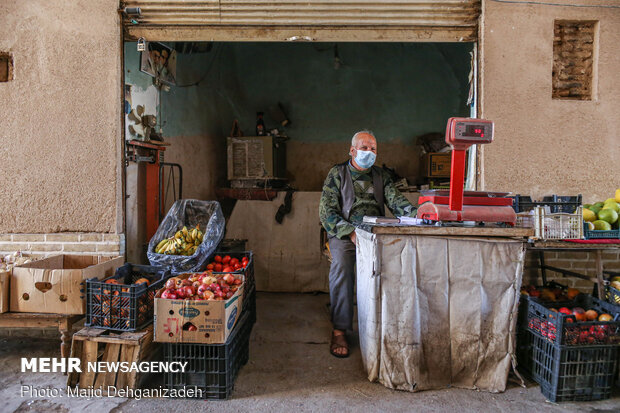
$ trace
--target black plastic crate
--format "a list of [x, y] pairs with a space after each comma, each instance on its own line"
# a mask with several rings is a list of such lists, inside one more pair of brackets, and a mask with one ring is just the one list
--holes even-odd
[[245, 239], [225, 239], [220, 242], [217, 248], [218, 251], [223, 252], [245, 252], [246, 248], [247, 240]]
[[584, 222], [584, 239], [620, 239], [620, 229], [602, 230], [590, 230], [586, 222]]
[[[517, 321], [517, 328], [526, 328], [528, 311], [527, 310], [527, 301], [531, 298], [537, 299], [541, 303], [547, 306], [552, 307], [560, 301], [553, 301], [545, 300], [545, 297], [534, 297], [527, 294], [520, 293], [519, 309]], [[561, 290], [563, 294], [566, 294], [569, 287], [554, 281], [549, 281], [546, 285], [538, 286], [539, 285], [534, 286], [537, 290], [541, 290], [545, 288], [554, 290], [557, 289]], [[522, 285], [521, 288], [522, 289], [529, 287], [529, 285]]]
[[530, 196], [517, 195], [513, 196], [513, 209], [518, 213], [527, 212], [533, 209], [537, 206], [549, 206], [552, 213], [558, 213], [563, 212], [572, 214], [578, 207], [582, 205], [582, 195], [580, 194], [576, 196], [564, 196], [552, 195], [543, 197], [543, 199], [539, 201], [532, 200]]
[[252, 326], [252, 314], [248, 311], [243, 311], [240, 319], [225, 344], [164, 343], [164, 361], [169, 362], [188, 362], [184, 372], [165, 373], [165, 386], [169, 389], [185, 389], [194, 388], [198, 390], [193, 398], [202, 399], [225, 399], [229, 398], [234, 387], [234, 382], [241, 367], [246, 364], [249, 358], [249, 343]]
[[[243, 274], [245, 279], [245, 283], [244, 287], [245, 291], [244, 295], [243, 310], [250, 306], [250, 295], [248, 292], [256, 291], [256, 286], [254, 272], [254, 263], [253, 254], [251, 251], [229, 252], [216, 251], [208, 262], [209, 263], [213, 260], [216, 255], [224, 256], [228, 255], [232, 258], [236, 258], [240, 260], [244, 257], [249, 257], [248, 265], [244, 268], [232, 273], [235, 274]], [[225, 274], [227, 273], [221, 272], [213, 271], [214, 274]], [[255, 301], [254, 306], [255, 308]]]
[[[170, 273], [168, 269], [161, 267], [138, 265], [127, 263], [116, 270], [115, 275], [102, 280], [94, 278], [86, 280], [86, 291], [87, 305], [85, 326], [103, 328], [116, 331], [134, 331], [142, 329], [153, 321], [153, 315], [154, 297], [157, 290], [162, 288]], [[149, 279], [149, 283], [132, 284], [141, 278]], [[117, 280], [118, 284], [109, 283], [109, 280]]]
[[[540, 335], [549, 342], [559, 345], [573, 346], [580, 345], [599, 345], [620, 344], [620, 307], [618, 307], [589, 295], [579, 294], [573, 301], [548, 303], [542, 303], [534, 297], [524, 301], [525, 305], [519, 310], [527, 312], [527, 319], [520, 318], [521, 324], [530, 331]], [[592, 309], [596, 310], [598, 314], [606, 313], [612, 316], [613, 320], [608, 322], [596, 321], [584, 321], [578, 322], [573, 315], [567, 315], [550, 309], [552, 304], [557, 311], [562, 307], [574, 308], [579, 306], [585, 310]]]
[[610, 397], [618, 364], [618, 352], [620, 348], [616, 345], [594, 346], [561, 346], [551, 343], [544, 337], [526, 330], [521, 330], [518, 335], [518, 347], [517, 354], [519, 366], [519, 370], [540, 384], [542, 394], [552, 402], [579, 401], [589, 401], [606, 399]]

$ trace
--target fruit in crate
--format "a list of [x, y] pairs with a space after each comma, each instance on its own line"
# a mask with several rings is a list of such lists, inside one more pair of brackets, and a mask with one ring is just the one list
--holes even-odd
[[584, 308], [576, 307], [572, 309], [572, 314], [578, 322], [584, 321], [588, 320], [587, 319]]
[[200, 229], [198, 224], [195, 228], [189, 229], [185, 226], [170, 237], [160, 241], [155, 248], [155, 252], [159, 254], [192, 256], [195, 253], [199, 245], [203, 242], [204, 234]]
[[595, 231], [596, 230], [610, 230], [612, 229], [610, 223], [607, 222], [602, 220], [597, 220], [593, 222]]
[[214, 274], [209, 271], [201, 273], [191, 273], [187, 278], [183, 277], [176, 277], [169, 279], [160, 295], [160, 298], [167, 299], [208, 300], [225, 300], [231, 298], [243, 283], [242, 279], [238, 275], [230, 274]]
[[138, 279], [133, 283], [137, 285], [142, 283], [146, 283], [147, 287], [148, 286], [150, 285], [150, 281], [146, 278], [143, 277]]
[[609, 208], [604, 208], [599, 211], [598, 215], [598, 219], [606, 222], [610, 224], [614, 224], [618, 219], [618, 214], [615, 209]]
[[583, 211], [583, 215], [584, 221], [588, 222], [592, 222], [596, 220], [597, 218], [597, 214], [593, 211], [587, 208], [584, 208]]
[[245, 269], [249, 263], [249, 259], [246, 255], [240, 260], [237, 258], [233, 258], [228, 255], [223, 256], [219, 255], [216, 255], [211, 263], [207, 264], [206, 268], [208, 271], [223, 272], [236, 272]]
[[591, 309], [585, 312], [586, 319], [589, 321], [596, 321], [598, 318], [598, 314], [595, 310], [591, 310]]

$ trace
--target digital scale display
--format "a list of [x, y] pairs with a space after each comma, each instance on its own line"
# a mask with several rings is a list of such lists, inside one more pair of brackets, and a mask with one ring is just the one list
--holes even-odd
[[480, 125], [466, 125], [464, 133], [461, 135], [464, 137], [477, 137], [484, 138], [485, 134], [485, 130], [484, 126]]

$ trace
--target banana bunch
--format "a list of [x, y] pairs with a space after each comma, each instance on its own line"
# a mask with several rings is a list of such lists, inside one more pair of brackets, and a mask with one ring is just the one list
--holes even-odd
[[155, 248], [155, 252], [159, 254], [174, 255], [182, 255], [189, 256], [193, 255], [200, 244], [202, 243], [204, 235], [197, 224], [196, 227], [190, 230], [185, 225], [181, 230], [176, 232], [172, 237], [160, 241]]

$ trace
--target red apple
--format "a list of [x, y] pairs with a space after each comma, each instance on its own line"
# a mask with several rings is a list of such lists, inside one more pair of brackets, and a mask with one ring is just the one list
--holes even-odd
[[208, 290], [206, 291], [205, 291], [203, 296], [205, 300], [209, 300], [214, 298], [214, 293], [212, 291]]
[[177, 299], [178, 297], [174, 290], [172, 289], [167, 289], [161, 294], [161, 298], [166, 299]]
[[558, 310], [559, 312], [567, 315], [571, 315], [572, 314], [569, 308], [565, 307], [563, 307]]
[[193, 286], [189, 285], [187, 285], [183, 287], [185, 297], [192, 297], [194, 296], [196, 291]]

